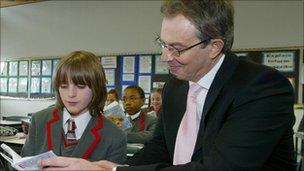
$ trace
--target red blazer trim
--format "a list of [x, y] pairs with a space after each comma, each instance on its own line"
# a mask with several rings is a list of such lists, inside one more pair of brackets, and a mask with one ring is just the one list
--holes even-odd
[[87, 150], [82, 157], [83, 159], [87, 159], [93, 151], [94, 149], [101, 140], [101, 138], [102, 138], [98, 132], [102, 127], [103, 129], [103, 115], [101, 112], [100, 115], [98, 117], [98, 122], [96, 126], [91, 129], [91, 133], [94, 135], [95, 139], [91, 144]]
[[145, 121], [144, 114], [145, 113], [141, 112], [140, 116], [139, 120], [140, 119], [139, 123], [140, 121], [139, 125], [140, 123], [140, 127], [139, 131], [144, 131], [145, 127]]
[[47, 136], [47, 140], [48, 150], [52, 150], [53, 146], [52, 142], [52, 138], [51, 133], [52, 135], [51, 126], [51, 125], [59, 120], [59, 116], [58, 111], [59, 111], [58, 109], [54, 109], [52, 113], [53, 115], [53, 119], [47, 122], [46, 126]]

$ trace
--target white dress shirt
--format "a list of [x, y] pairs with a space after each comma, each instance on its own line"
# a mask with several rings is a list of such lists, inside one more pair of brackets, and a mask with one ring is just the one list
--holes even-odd
[[67, 133], [68, 129], [68, 123], [67, 121], [71, 118], [73, 118], [75, 122], [76, 126], [75, 132], [76, 136], [76, 138], [78, 141], [81, 137], [90, 120], [92, 117], [88, 110], [87, 112], [80, 115], [77, 115], [76, 117], [72, 115], [64, 108], [63, 113], [63, 129], [65, 134]]
[[139, 116], [141, 112], [141, 109], [140, 111], [133, 115], [126, 114], [128, 115], [126, 115], [129, 119], [129, 117], [133, 120], [139, 117]]
[[[218, 71], [224, 60], [225, 56], [224, 54], [219, 60], [215, 66], [205, 75], [197, 82], [203, 89], [198, 95], [197, 98], [197, 109], [196, 107], [197, 120], [196, 125], [197, 123], [197, 132], [198, 134], [203, 109], [207, 94], [214, 79], [216, 74]], [[189, 86], [194, 83], [190, 81], [189, 82]]]

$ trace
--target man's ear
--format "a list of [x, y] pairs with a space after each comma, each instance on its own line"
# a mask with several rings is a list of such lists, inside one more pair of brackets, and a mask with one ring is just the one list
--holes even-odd
[[221, 39], [211, 39], [210, 42], [210, 46], [209, 44], [210, 49], [210, 53], [209, 53], [211, 58], [213, 59], [217, 57], [221, 52], [224, 46], [224, 41]]

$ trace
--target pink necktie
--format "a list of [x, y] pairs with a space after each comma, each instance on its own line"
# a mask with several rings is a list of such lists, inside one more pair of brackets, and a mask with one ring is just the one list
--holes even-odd
[[67, 141], [70, 143], [77, 142], [75, 131], [76, 127], [77, 128], [74, 120], [73, 119], [69, 119], [68, 122], [68, 131], [66, 135]]
[[198, 94], [202, 89], [197, 83], [193, 83], [190, 87], [189, 89], [187, 101], [187, 106], [186, 111], [183, 117], [178, 130], [175, 146], [173, 162], [174, 165], [183, 164], [190, 162], [191, 160], [197, 137], [197, 123], [196, 125], [197, 120], [196, 107], [197, 103], [196, 101], [196, 97]]

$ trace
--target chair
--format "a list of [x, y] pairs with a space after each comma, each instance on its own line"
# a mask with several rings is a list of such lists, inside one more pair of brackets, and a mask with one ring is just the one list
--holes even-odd
[[304, 132], [295, 132], [295, 154], [296, 160], [298, 164], [297, 169], [299, 171], [304, 171], [304, 165], [303, 167], [304, 161], [303, 159], [304, 155], [304, 150], [303, 146], [304, 142]]
[[0, 159], [0, 170], [4, 170], [5, 166], [4, 168], [4, 165]]

